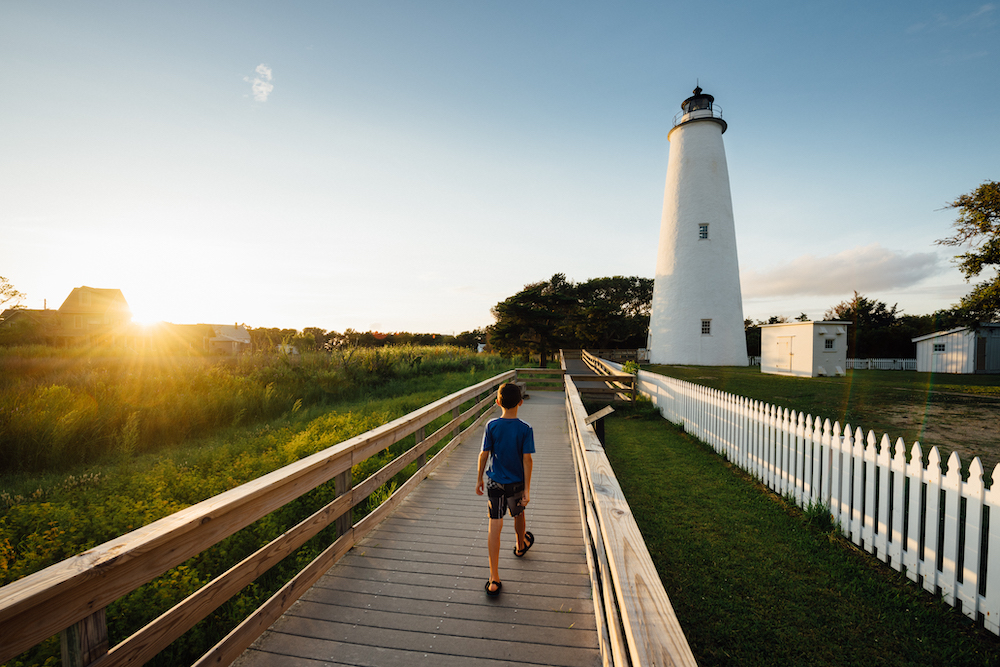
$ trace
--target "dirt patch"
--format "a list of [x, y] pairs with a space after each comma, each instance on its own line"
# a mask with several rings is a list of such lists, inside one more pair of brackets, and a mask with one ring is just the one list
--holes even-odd
[[[1000, 403], [983, 405], [982, 401], [976, 400], [966, 404], [957, 401], [946, 404], [910, 405], [901, 404], [885, 405], [882, 409], [883, 418], [898, 426], [898, 432], [916, 433], [925, 458], [932, 447], [937, 445], [944, 465], [952, 451], [957, 452], [965, 469], [970, 465], [973, 459], [978, 456], [983, 464], [986, 474], [990, 475], [1000, 459]], [[908, 452], [913, 442], [907, 442]]]

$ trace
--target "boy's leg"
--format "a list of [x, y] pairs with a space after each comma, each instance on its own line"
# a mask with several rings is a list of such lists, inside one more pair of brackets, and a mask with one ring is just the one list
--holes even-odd
[[488, 544], [488, 552], [490, 572], [490, 580], [500, 582], [498, 565], [500, 549], [501, 533], [503, 525], [503, 518], [495, 519], [491, 518], [489, 521]]
[[514, 524], [516, 535], [516, 547], [518, 551], [522, 551], [527, 545], [525, 540], [526, 526], [526, 512], [522, 510], [514, 519]]

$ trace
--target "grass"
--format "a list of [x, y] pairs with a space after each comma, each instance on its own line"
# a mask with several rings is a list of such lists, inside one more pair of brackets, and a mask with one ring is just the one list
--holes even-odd
[[640, 408], [620, 410], [606, 420], [607, 452], [699, 665], [753, 666], [776, 665], [918, 665], [981, 666], [1000, 664], [1000, 639], [971, 623], [967, 618], [837, 536], [824, 508], [796, 509], [736, 469], [710, 449], [640, 404]]
[[845, 377], [801, 378], [760, 373], [760, 367], [712, 367], [651, 365], [642, 369], [826, 419], [875, 433], [878, 438], [885, 432], [893, 442], [901, 436], [909, 449], [916, 440], [921, 443], [925, 457], [932, 445], [942, 450], [942, 460], [946, 460], [951, 451], [958, 451], [965, 468], [975, 456], [980, 457], [988, 474], [1000, 461], [1000, 443], [995, 436], [1000, 430], [1000, 375], [965, 375], [920, 373], [909, 371], [850, 370]]
[[[449, 394], [513, 367], [510, 360], [480, 358], [466, 369], [446, 370], [452, 365], [424, 363], [424, 373], [387, 375], [381, 382], [360, 384], [353, 397], [312, 406], [293, 401], [277, 419], [223, 427], [208, 435], [148, 451], [136, 451], [134, 425], [123, 429], [123, 447], [107, 451], [94, 463], [38, 472], [21, 471], [0, 476], [0, 586], [89, 548], [408, 413]], [[336, 496], [332, 481], [308, 493], [109, 606], [107, 614], [111, 644], [116, 643]], [[335, 528], [329, 527], [158, 655], [150, 665], [190, 664], [335, 539]], [[354, 483], [360, 482], [414, 443], [412, 436], [354, 467]], [[374, 492], [369, 500], [355, 507], [355, 521], [366, 514], [416, 471], [415, 462]], [[9, 663], [8, 667], [49, 664], [59, 653], [58, 636]], [[428, 434], [451, 418], [446, 414], [428, 426]], [[442, 441], [429, 455], [444, 446]]]

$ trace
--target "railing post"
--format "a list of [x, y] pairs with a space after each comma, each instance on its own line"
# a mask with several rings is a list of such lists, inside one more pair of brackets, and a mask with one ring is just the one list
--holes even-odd
[[61, 632], [61, 642], [62, 664], [67, 667], [85, 667], [107, 653], [109, 649], [105, 610], [103, 608]]
[[[335, 489], [338, 496], [348, 493], [353, 489], [353, 481], [352, 468], [347, 469], [335, 477]], [[339, 537], [349, 533], [353, 526], [353, 503], [336, 520], [337, 537]]]
[[[414, 432], [415, 438], [415, 446], [419, 446], [421, 442], [425, 439], [425, 427], [421, 426]], [[419, 455], [417, 462], [418, 468], [422, 468], [426, 463], [426, 452], [424, 452]]]

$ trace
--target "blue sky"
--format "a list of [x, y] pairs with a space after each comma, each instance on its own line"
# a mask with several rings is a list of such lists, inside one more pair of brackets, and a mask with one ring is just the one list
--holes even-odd
[[613, 275], [654, 275], [671, 120], [697, 82], [715, 97], [729, 125], [725, 137], [738, 239], [745, 317], [807, 314], [815, 319], [856, 290], [915, 315], [955, 303], [969, 288], [950, 260], [956, 251], [933, 244], [949, 234], [955, 215], [943, 204], [1000, 174], [1000, 4], [976, 2], [519, 2], [65, 3], [8, 0], [0, 6], [0, 270], [27, 297], [24, 306], [57, 308], [75, 285], [122, 289], [137, 318], [290, 327], [458, 332], [493, 323], [489, 308], [526, 285], [562, 271], [573, 281]]

